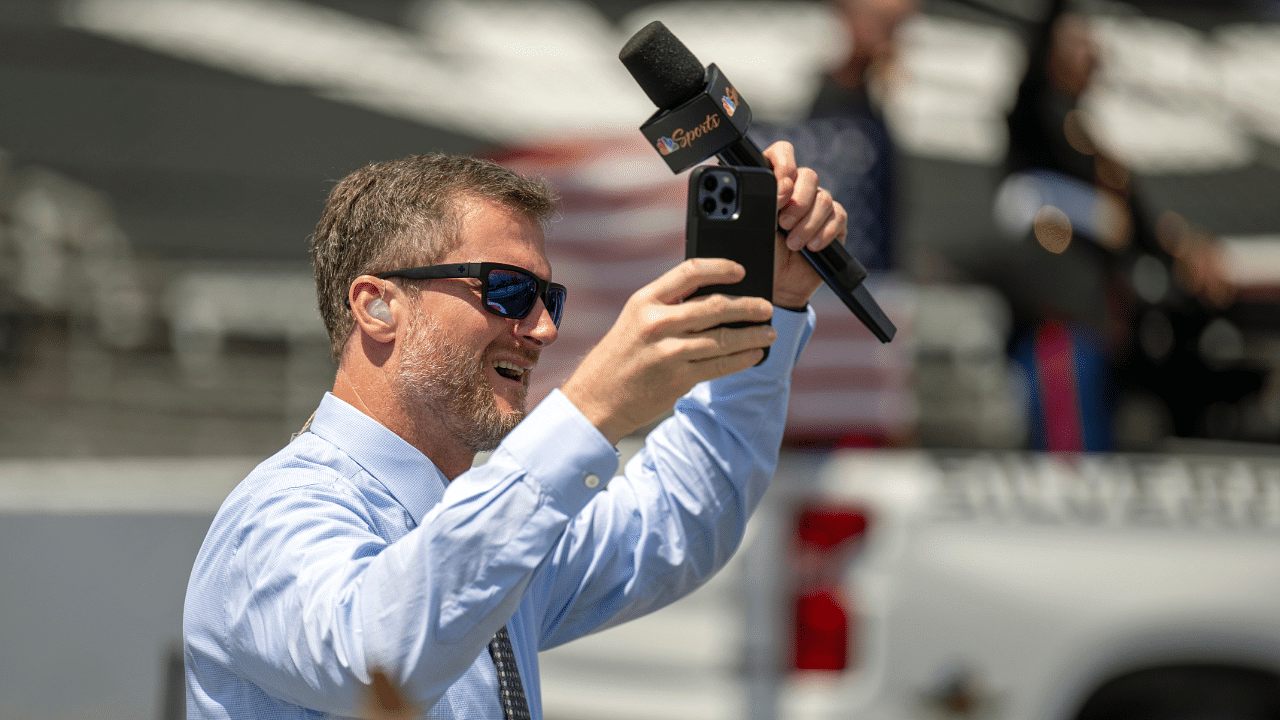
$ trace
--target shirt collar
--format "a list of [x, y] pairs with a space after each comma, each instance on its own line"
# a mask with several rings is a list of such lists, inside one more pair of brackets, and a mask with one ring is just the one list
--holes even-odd
[[419, 525], [424, 514], [439, 502], [447, 485], [447, 480], [435, 465], [423, 454], [399, 436], [372, 418], [327, 391], [317, 410], [309, 430], [344, 452], [384, 487], [411, 515], [415, 523]]

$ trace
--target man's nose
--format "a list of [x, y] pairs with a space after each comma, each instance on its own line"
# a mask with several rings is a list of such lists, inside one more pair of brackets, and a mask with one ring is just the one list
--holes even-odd
[[528, 339], [541, 348], [552, 344], [558, 336], [558, 329], [543, 299], [539, 298], [535, 307], [526, 317], [521, 320], [518, 326], [518, 331], [521, 336]]

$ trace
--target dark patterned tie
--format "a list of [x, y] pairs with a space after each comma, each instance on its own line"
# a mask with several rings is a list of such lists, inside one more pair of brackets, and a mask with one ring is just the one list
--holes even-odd
[[504, 720], [531, 720], [531, 718], [507, 628], [504, 624], [499, 630], [489, 645], [490, 654], [494, 663], [499, 684], [499, 696], [503, 711]]

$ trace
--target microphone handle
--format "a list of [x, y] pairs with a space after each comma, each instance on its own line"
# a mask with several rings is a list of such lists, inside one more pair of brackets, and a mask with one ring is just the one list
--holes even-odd
[[[846, 289], [842, 281], [824, 271], [822, 253], [814, 253], [806, 249], [802, 249], [802, 254], [810, 263], [833, 292], [876, 338], [883, 343], [891, 342], [896, 333], [896, 327], [883, 311], [867, 289], [865, 285], [860, 282], [851, 289]], [[827, 247], [843, 247], [836, 242]]]
[[759, 167], [768, 169], [772, 168], [771, 163], [763, 154], [761, 149], [749, 137], [743, 136], [741, 140], [732, 143], [719, 152], [717, 156], [723, 164], [737, 166]]
[[[851, 256], [841, 242], [834, 242], [817, 252], [802, 248], [801, 253], [823, 280], [864, 325], [882, 342], [889, 342], [896, 333], [896, 328], [862, 284], [868, 273], [859, 262]], [[725, 165], [771, 168], [771, 164], [756, 144], [747, 136], [742, 140], [732, 143], [717, 154], [718, 159]]]

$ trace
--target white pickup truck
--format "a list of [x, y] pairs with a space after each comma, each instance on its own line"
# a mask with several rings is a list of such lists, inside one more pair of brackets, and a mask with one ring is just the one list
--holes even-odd
[[543, 654], [546, 715], [555, 720], [607, 716], [631, 719], [878, 720], [965, 718], [1036, 720], [1255, 720], [1280, 717], [1280, 457], [1190, 454], [1061, 456], [1015, 452], [888, 451], [854, 450], [819, 456], [789, 455], [740, 555], [705, 589], [657, 614]]
[[1280, 718], [1280, 458], [1215, 455], [1047, 455], [1043, 454], [857, 451], [834, 455], [807, 482], [792, 486], [782, 527], [792, 524], [790, 555], [794, 581], [776, 608], [786, 630], [780, 648], [799, 667], [778, 684], [777, 711], [782, 718], [1016, 718], [1022, 720]]

